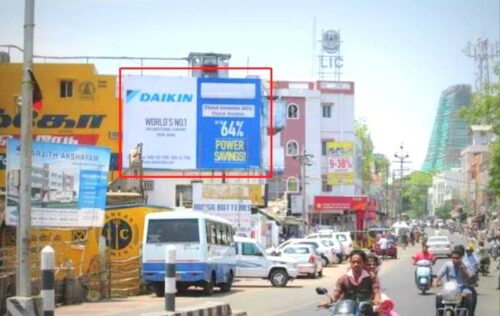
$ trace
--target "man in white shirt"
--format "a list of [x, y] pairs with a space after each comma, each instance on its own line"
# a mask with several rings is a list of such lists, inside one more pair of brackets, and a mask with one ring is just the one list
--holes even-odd
[[388, 241], [386, 237], [386, 234], [384, 233], [381, 238], [377, 241], [377, 243], [381, 251], [382, 260], [385, 260], [386, 254], [387, 256]]

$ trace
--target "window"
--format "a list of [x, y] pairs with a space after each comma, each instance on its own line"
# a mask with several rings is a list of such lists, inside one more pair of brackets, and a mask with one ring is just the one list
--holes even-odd
[[299, 146], [297, 141], [293, 140], [292, 140], [288, 142], [287, 147], [287, 156], [297, 156], [299, 153]]
[[242, 253], [243, 255], [252, 256], [263, 256], [262, 252], [261, 252], [255, 244], [251, 243], [242, 243]]
[[322, 191], [325, 192], [332, 192], [332, 186], [328, 184], [328, 175], [322, 175]]
[[322, 104], [322, 116], [325, 118], [330, 118], [332, 115], [332, 104]]
[[199, 239], [198, 219], [158, 219], [156, 220], [150, 220], [147, 235], [147, 243], [173, 243], [177, 242], [188, 243], [188, 242], [199, 243], [200, 237]]
[[288, 107], [287, 115], [288, 119], [297, 119], [299, 118], [299, 114], [298, 107], [296, 104], [289, 104]]
[[60, 83], [60, 97], [63, 98], [68, 98], [73, 96], [73, 82], [68, 80], [61, 80]]
[[298, 182], [296, 178], [294, 177], [290, 177], [287, 181], [287, 191], [290, 192], [298, 192]]

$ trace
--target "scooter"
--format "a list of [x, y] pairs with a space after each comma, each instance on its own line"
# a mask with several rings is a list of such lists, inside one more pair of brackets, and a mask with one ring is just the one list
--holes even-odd
[[433, 263], [431, 261], [427, 260], [420, 260], [416, 263], [417, 267], [415, 271], [415, 280], [417, 288], [420, 290], [423, 295], [427, 294], [425, 293], [430, 289], [432, 282], [433, 275], [432, 272], [432, 267]]
[[[441, 293], [437, 295], [436, 300], [436, 315], [443, 316], [469, 316], [469, 311], [465, 307], [464, 303], [465, 297], [462, 293], [460, 287], [456, 281], [447, 281], [444, 285]], [[440, 304], [438, 303], [440, 300]]]

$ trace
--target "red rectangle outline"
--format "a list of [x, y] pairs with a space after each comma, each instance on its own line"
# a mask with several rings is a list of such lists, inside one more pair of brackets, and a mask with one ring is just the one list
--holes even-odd
[[[118, 141], [119, 145], [118, 160], [118, 178], [127, 179], [146, 179], [169, 178], [206, 179], [271, 179], [273, 176], [273, 120], [273, 71], [272, 67], [119, 67], [119, 78], [118, 82], [119, 94], [118, 98], [119, 118], [119, 136]], [[222, 175], [218, 176], [214, 175], [144, 175], [124, 175], [122, 167], [122, 70], [206, 70], [268, 70], [270, 75], [269, 110], [269, 121], [270, 155], [270, 162], [269, 173], [262, 175]], [[195, 172], [204, 171], [206, 170], [196, 170]], [[219, 172], [223, 172], [223, 170], [216, 170]]]

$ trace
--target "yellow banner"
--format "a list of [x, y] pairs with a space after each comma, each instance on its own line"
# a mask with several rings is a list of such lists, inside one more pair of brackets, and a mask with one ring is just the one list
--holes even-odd
[[328, 163], [327, 184], [330, 185], [354, 184], [354, 165], [353, 161], [354, 157], [354, 146], [353, 142], [327, 142], [327, 155]]
[[252, 205], [260, 206], [265, 204], [263, 190], [263, 185], [259, 184], [202, 184], [202, 199], [225, 200], [250, 200]]

